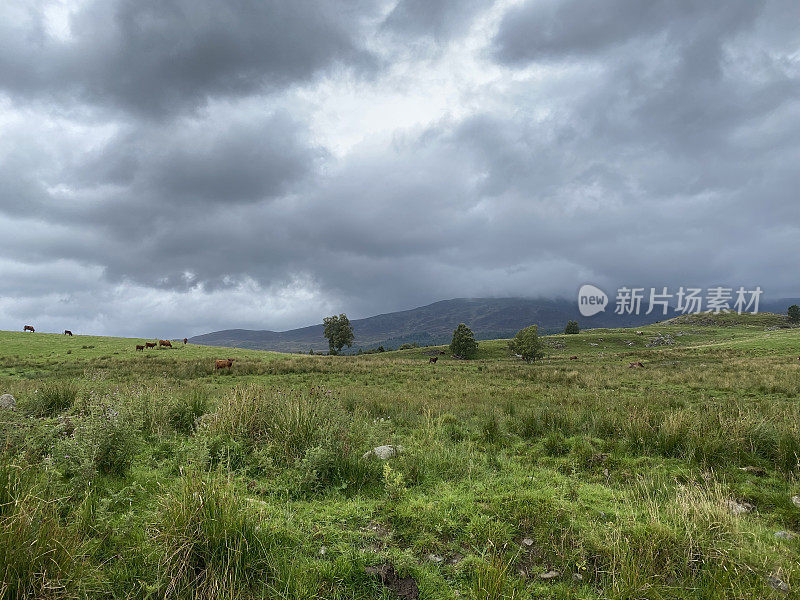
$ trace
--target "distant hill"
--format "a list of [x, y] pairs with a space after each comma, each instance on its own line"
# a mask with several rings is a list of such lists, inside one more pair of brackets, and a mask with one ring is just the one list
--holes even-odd
[[[561, 332], [568, 320], [577, 320], [582, 328], [638, 326], [664, 319], [661, 315], [615, 315], [611, 306], [607, 311], [586, 319], [579, 314], [575, 300], [561, 300], [513, 298], [459, 298], [439, 302], [409, 310], [379, 315], [351, 321], [354, 329], [355, 341], [352, 350], [374, 348], [381, 345], [387, 348], [396, 348], [402, 344], [416, 342], [422, 345], [449, 344], [454, 328], [463, 321], [475, 332], [477, 339], [511, 338], [519, 329], [537, 323], [542, 333]], [[323, 334], [323, 325], [319, 324], [283, 332], [236, 329], [215, 332], [192, 337], [191, 342], [197, 344], [290, 352], [326, 351], [328, 346]]]

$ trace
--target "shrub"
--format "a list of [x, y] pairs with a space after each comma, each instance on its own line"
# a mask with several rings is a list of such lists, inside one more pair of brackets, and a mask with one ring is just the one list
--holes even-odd
[[102, 585], [96, 572], [88, 566], [87, 549], [76, 531], [61, 524], [56, 501], [45, 498], [30, 475], [32, 469], [4, 462], [0, 463], [0, 598], [8, 599], [75, 597], [84, 596], [87, 590]]
[[268, 528], [259, 526], [259, 519], [253, 518], [241, 497], [228, 481], [191, 475], [181, 480], [175, 489], [161, 498], [158, 519], [154, 529], [158, 553], [158, 573], [159, 585], [165, 597], [202, 599], [260, 597], [257, 590], [263, 590], [272, 571], [270, 553], [285, 542], [269, 532]]
[[567, 323], [565, 327], [565, 334], [578, 334], [580, 331], [580, 329], [577, 321], [572, 320]]
[[453, 355], [459, 356], [465, 358], [471, 358], [475, 356], [477, 352], [478, 344], [474, 339], [474, 335], [471, 329], [462, 322], [454, 331], [452, 340], [450, 346], [450, 350]]
[[800, 306], [796, 305], [789, 306], [787, 313], [790, 322], [795, 323], [800, 323]]
[[531, 362], [543, 358], [544, 354], [543, 349], [543, 344], [538, 337], [538, 326], [532, 325], [519, 331], [509, 343], [510, 350], [515, 354], [519, 355], [527, 362]]
[[74, 404], [78, 394], [78, 389], [72, 382], [66, 381], [67, 382], [50, 383], [43, 386], [26, 399], [24, 406], [26, 412], [31, 415], [41, 417], [45, 417], [54, 416], [71, 408]]

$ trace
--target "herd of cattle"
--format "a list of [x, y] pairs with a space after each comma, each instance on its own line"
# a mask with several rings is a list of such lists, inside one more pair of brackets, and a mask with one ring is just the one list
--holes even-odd
[[[139, 351], [154, 348], [173, 348], [171, 341], [158, 339], [157, 342], [147, 342], [143, 345], [136, 345], [134, 350]], [[226, 368], [230, 370], [235, 359], [217, 359], [215, 362], [215, 370]], [[643, 368], [644, 364], [638, 361], [629, 363], [629, 368]], [[30, 325], [24, 325], [23, 332], [35, 332], [35, 328]], [[429, 357], [429, 364], [435, 364], [438, 360], [438, 356]], [[72, 330], [64, 330], [64, 335], [73, 336]], [[578, 355], [569, 356], [569, 360], [578, 360]], [[635, 331], [635, 335], [644, 335], [643, 331]], [[188, 342], [188, 338], [183, 338], [182, 342], [185, 346]], [[446, 351], [440, 350], [437, 355], [445, 355]], [[457, 359], [462, 357], [454, 356]], [[797, 358], [800, 362], [800, 357]]]

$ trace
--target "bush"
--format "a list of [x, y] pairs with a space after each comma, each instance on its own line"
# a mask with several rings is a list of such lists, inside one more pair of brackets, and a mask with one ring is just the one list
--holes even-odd
[[87, 549], [77, 532], [62, 525], [59, 517], [57, 504], [52, 500], [43, 497], [42, 490], [38, 490], [29, 468], [2, 462], [0, 466], [0, 598], [9, 599], [69, 597], [85, 597], [87, 589], [101, 585], [96, 572], [87, 566]]
[[565, 327], [565, 334], [578, 334], [580, 331], [580, 329], [577, 321], [572, 320], [567, 323]]
[[261, 526], [229, 482], [213, 478], [203, 479], [196, 476], [189, 476], [182, 480], [176, 488], [161, 499], [158, 520], [154, 528], [159, 554], [158, 568], [159, 584], [164, 597], [202, 599], [260, 597], [273, 570], [270, 553], [286, 543], [268, 529]]
[[63, 382], [47, 384], [40, 389], [36, 390], [33, 395], [27, 398], [24, 404], [24, 408], [27, 413], [33, 416], [42, 417], [47, 417], [54, 416], [71, 408], [74, 404], [78, 394], [78, 389], [72, 382]]
[[58, 442], [54, 451], [54, 461], [64, 475], [71, 478], [80, 475], [90, 480], [97, 472], [107, 475], [124, 476], [129, 470], [138, 446], [138, 442], [135, 429], [112, 408], [103, 406], [92, 406], [88, 413], [76, 418], [71, 432]]
[[800, 306], [796, 305], [793, 305], [788, 308], [787, 314], [790, 322], [795, 323], [800, 323]]
[[509, 343], [509, 347], [512, 353], [519, 355], [527, 362], [531, 362], [543, 358], [544, 354], [543, 349], [543, 344], [538, 337], [538, 328], [535, 324], [519, 331]]
[[450, 350], [453, 355], [465, 358], [472, 358], [477, 354], [478, 343], [475, 341], [473, 331], [462, 322], [454, 331], [452, 340], [450, 346]]

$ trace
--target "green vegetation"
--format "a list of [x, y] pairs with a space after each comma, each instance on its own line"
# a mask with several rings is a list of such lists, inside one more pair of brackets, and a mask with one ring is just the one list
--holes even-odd
[[544, 345], [538, 336], [538, 327], [534, 324], [519, 331], [512, 340], [509, 341], [509, 348], [512, 353], [519, 356], [528, 363], [544, 358]]
[[344, 346], [351, 347], [354, 340], [354, 336], [353, 329], [348, 318], [345, 314], [341, 314], [324, 318], [323, 322], [324, 326], [324, 337], [329, 341], [329, 352], [332, 356], [338, 354]]
[[454, 331], [452, 339], [449, 348], [451, 352], [454, 356], [470, 359], [474, 358], [478, 350], [478, 344], [471, 329], [463, 323], [460, 323]]
[[570, 319], [565, 327], [564, 334], [576, 334], [580, 333], [580, 328], [578, 322]]
[[800, 306], [795, 304], [789, 307], [787, 311], [787, 315], [790, 322], [795, 324], [800, 323]]
[[[609, 599], [794, 598], [800, 578], [800, 509], [791, 498], [800, 494], [800, 328], [786, 327], [786, 315], [726, 315], [689, 316], [633, 330], [603, 329], [539, 337], [547, 355], [530, 365], [511, 355], [507, 340], [483, 341], [470, 362], [436, 355], [444, 346], [351, 356], [290, 355], [189, 345], [136, 353], [140, 340], [0, 332], [0, 392], [16, 396], [16, 410], [0, 409], [0, 598], [393, 598], [391, 590], [365, 568], [391, 564], [399, 578], [414, 578], [423, 598]], [[368, 451], [386, 445], [402, 449], [385, 461]], [[213, 371], [214, 358], [237, 358], [231, 371]]]

